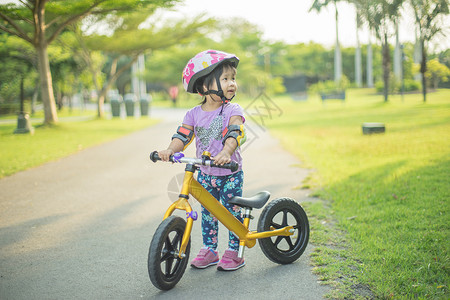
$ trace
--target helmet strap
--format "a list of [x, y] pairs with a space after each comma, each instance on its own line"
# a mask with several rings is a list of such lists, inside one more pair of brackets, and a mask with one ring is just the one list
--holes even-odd
[[218, 90], [209, 90], [204, 93], [204, 95], [207, 95], [214, 94], [220, 97], [222, 102], [222, 111], [223, 109], [223, 105], [228, 103], [233, 99], [235, 95], [229, 99], [225, 97], [224, 93], [221, 87], [220, 80], [220, 76], [222, 75], [217, 74], [215, 78], [216, 79], [216, 83]]
[[223, 105], [228, 103], [234, 98], [234, 94], [233, 97], [230, 99], [226, 98], [223, 91], [221, 87], [220, 78], [221, 74], [216, 74], [216, 84], [218, 88], [216, 95], [220, 97]]

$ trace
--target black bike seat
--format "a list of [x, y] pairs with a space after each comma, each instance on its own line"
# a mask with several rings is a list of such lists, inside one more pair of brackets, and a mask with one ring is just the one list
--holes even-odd
[[243, 207], [257, 208], [258, 209], [263, 207], [266, 203], [270, 197], [270, 193], [266, 191], [262, 191], [251, 197], [246, 198], [242, 197], [236, 196], [229, 200], [229, 203]]

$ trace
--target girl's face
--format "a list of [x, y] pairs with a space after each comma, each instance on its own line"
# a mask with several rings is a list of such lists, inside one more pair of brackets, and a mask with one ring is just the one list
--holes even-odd
[[[227, 99], [231, 99], [236, 93], [238, 88], [236, 81], [236, 69], [228, 66], [225, 66], [223, 70], [222, 74], [219, 79], [224, 95]], [[217, 87], [216, 80], [213, 80], [211, 88], [213, 90], [217, 90]], [[221, 99], [216, 95], [212, 94], [211, 97], [216, 101], [221, 101]]]

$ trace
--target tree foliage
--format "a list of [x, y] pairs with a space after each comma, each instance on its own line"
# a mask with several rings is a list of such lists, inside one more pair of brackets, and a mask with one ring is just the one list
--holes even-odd
[[[255, 25], [244, 19], [213, 20], [200, 16], [185, 20], [158, 20], [152, 13], [159, 7], [170, 7], [178, 1], [98, 0], [62, 1], [23, 1], [17, 4], [0, 5], [0, 59], [3, 69], [0, 75], [0, 102], [11, 101], [17, 97], [21, 75], [25, 79], [26, 95], [36, 94], [36, 79], [42, 78], [41, 87], [43, 106], [52, 113], [52, 103], [59, 102], [63, 96], [94, 89], [98, 96], [98, 116], [103, 117], [103, 105], [109, 88], [118, 88], [122, 94], [130, 91], [130, 67], [140, 54], [146, 53], [146, 71], [142, 75], [154, 90], [166, 90], [173, 85], [180, 85], [181, 71], [190, 57], [206, 49], [218, 49], [237, 54], [241, 60], [238, 72], [239, 76], [240, 93], [256, 96], [263, 90], [270, 93], [284, 92], [282, 78], [303, 75], [308, 77], [308, 84], [333, 79], [333, 50], [312, 42], [291, 45], [280, 42], [264, 41], [262, 31]], [[390, 70], [390, 57], [392, 50], [387, 41], [395, 31], [395, 24], [399, 15], [399, 0], [350, 0], [357, 6], [358, 14], [377, 36], [381, 46], [373, 45], [375, 51], [373, 59], [375, 81], [384, 81], [384, 93], [387, 100], [387, 91], [397, 90], [398, 83], [391, 81]], [[443, 29], [443, 24], [439, 22], [440, 16], [448, 14], [448, 0], [429, 1], [409, 0], [424, 9], [416, 14], [416, 21], [422, 24], [424, 45], [430, 42]], [[355, 82], [355, 48], [348, 47], [340, 49], [343, 73], [351, 82]], [[413, 80], [413, 44], [406, 43], [404, 49], [407, 58], [403, 63], [405, 79]], [[318, 0], [313, 3], [321, 8], [335, 0]], [[441, 54], [438, 61], [449, 66], [448, 55]], [[39, 4], [42, 9], [41, 17], [45, 16], [46, 24], [39, 23], [38, 12]], [[50, 98], [56, 95], [57, 101], [44, 99], [47, 94]], [[363, 44], [361, 51], [364, 56], [367, 52], [367, 48]], [[44, 67], [48, 61], [48, 74]], [[426, 72], [429, 79], [432, 72]]]
[[[121, 74], [130, 69], [132, 65], [138, 58], [142, 54], [165, 49], [174, 45], [181, 45], [191, 41], [200, 36], [201, 29], [210, 25], [211, 21], [200, 16], [189, 20], [184, 20], [173, 21], [166, 24], [149, 23], [143, 26], [143, 23], [148, 19], [148, 15], [138, 12], [133, 12], [117, 16], [108, 16], [108, 21], [116, 24], [113, 30], [112, 34], [94, 34], [82, 37], [83, 42], [89, 50], [101, 51], [112, 59], [108, 69], [105, 84], [101, 87], [97, 86], [98, 98], [98, 116], [103, 118], [104, 114], [103, 106], [108, 92], [117, 80]], [[124, 61], [124, 64], [119, 65], [120, 60]]]
[[335, 13], [335, 27], [336, 41], [334, 57], [334, 79], [337, 84], [340, 80], [342, 75], [342, 59], [341, 48], [339, 40], [339, 31], [338, 27], [339, 13], [337, 3], [339, 2], [343, 2], [343, 0], [314, 0], [310, 10], [315, 10], [319, 12], [322, 8], [327, 6], [331, 3], [334, 3]]
[[449, 0], [409, 0], [414, 12], [415, 21], [418, 28], [421, 53], [420, 71], [422, 75], [422, 83], [423, 101], [426, 102], [427, 85], [426, 81], [428, 44], [437, 34], [441, 32], [444, 27], [443, 21], [438, 17], [449, 14]]
[[388, 101], [389, 87], [391, 68], [391, 57], [388, 39], [393, 36], [395, 32], [395, 26], [400, 16], [400, 10], [404, 0], [355, 0], [356, 5], [361, 19], [365, 21], [369, 27], [375, 34], [382, 46], [383, 62], [384, 99], [386, 103]]
[[36, 1], [31, 0], [21, 0], [18, 4], [12, 3], [0, 5], [0, 29], [12, 35], [14, 35], [33, 45], [37, 53], [38, 61], [39, 76], [41, 81], [41, 90], [44, 107], [45, 116], [44, 123], [49, 124], [57, 122], [57, 116], [54, 98], [52, 78], [50, 70], [47, 48], [62, 32], [66, 27], [79, 21], [89, 15], [108, 15], [125, 13], [130, 11], [153, 12], [156, 8], [173, 6], [177, 0], [81, 0], [74, 1], [54, 0], [53, 1], [45, 0]]
[[2, 70], [0, 73], [0, 112], [10, 112], [15, 110], [16, 108], [10, 105], [11, 102], [16, 99], [20, 88], [20, 81], [29, 73], [29, 70], [33, 68], [34, 60], [33, 49], [27, 44], [18, 38], [13, 36], [9, 36], [5, 34], [0, 34], [0, 65], [2, 66]]
[[440, 61], [436, 58], [432, 59], [427, 62], [427, 71], [425, 74], [426, 77], [432, 85], [434, 89], [437, 89], [440, 81], [447, 82], [448, 82], [450, 75], [450, 69], [445, 65], [439, 62]]

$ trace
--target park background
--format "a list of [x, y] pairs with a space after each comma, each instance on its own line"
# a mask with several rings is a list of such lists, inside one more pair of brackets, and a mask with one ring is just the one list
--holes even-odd
[[[1, 173], [2, 177], [70, 154], [153, 124], [151, 106], [173, 107], [168, 90], [175, 85], [180, 91], [175, 106], [188, 108], [201, 100], [183, 92], [180, 73], [188, 59], [204, 49], [218, 49], [236, 54], [241, 58], [238, 70], [239, 102], [248, 112], [256, 99], [270, 99], [278, 113], [265, 115], [264, 126], [312, 170], [309, 180], [299, 184], [298, 188], [313, 189], [312, 194], [323, 200], [306, 207], [311, 216], [312, 241], [317, 247], [311, 259], [321, 280], [333, 287], [332, 298], [448, 298], [449, 272], [448, 242], [450, 118], [448, 81], [450, 58], [446, 33], [448, 29], [448, 1], [335, 1], [310, 1], [302, 13], [316, 18], [327, 13], [332, 22], [310, 25], [327, 29], [327, 36], [335, 42], [294, 42], [267, 36], [261, 26], [242, 16], [221, 18], [221, 11], [188, 10], [190, 2], [164, 1], [42, 1], [45, 8], [45, 28], [33, 22], [32, 1], [10, 1], [0, 7], [0, 53]], [[345, 39], [349, 32], [337, 36], [334, 16], [344, 4], [354, 8], [359, 17], [353, 29], [353, 36], [363, 35], [355, 45], [336, 43], [336, 37]], [[365, 122], [379, 122], [387, 125], [385, 134], [364, 136], [360, 125]], [[400, 31], [396, 29], [401, 19], [415, 20], [416, 14], [421, 27], [414, 22]], [[287, 27], [283, 30], [298, 35], [310, 30]], [[115, 100], [119, 111], [119, 118], [113, 118]], [[400, 33], [407, 31], [408, 40], [402, 40]], [[272, 7], [282, 13], [288, 6]], [[247, 15], [259, 15], [257, 8]], [[350, 18], [341, 12], [339, 18]]]

